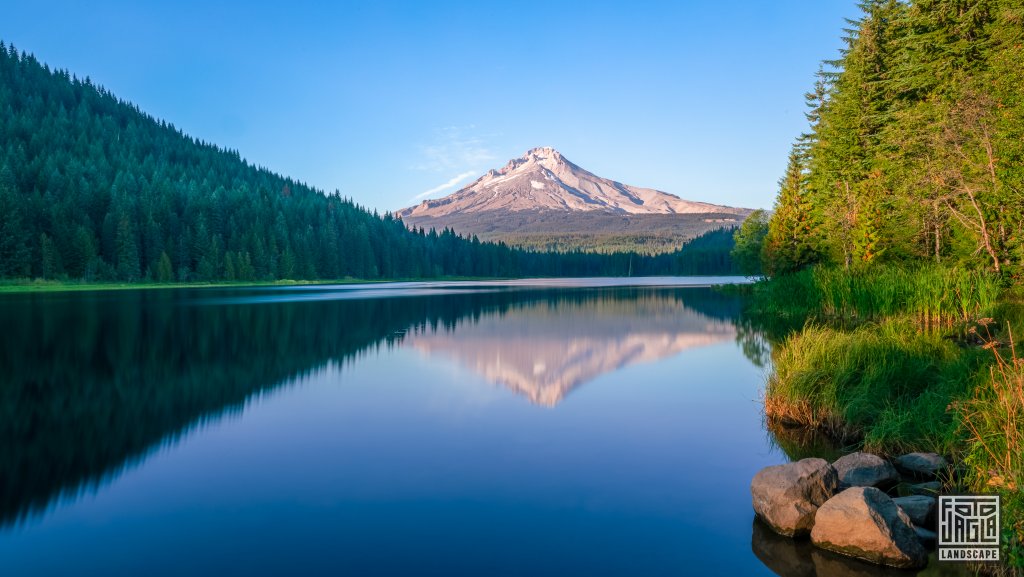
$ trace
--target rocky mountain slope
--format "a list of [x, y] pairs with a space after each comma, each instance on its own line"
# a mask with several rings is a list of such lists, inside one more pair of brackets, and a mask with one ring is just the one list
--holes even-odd
[[491, 170], [470, 185], [442, 199], [428, 200], [399, 212], [402, 217], [437, 217], [455, 214], [480, 213], [497, 210], [510, 211], [597, 211], [615, 214], [744, 214], [744, 209], [686, 200], [662, 191], [631, 186], [597, 176], [567, 160], [555, 149], [548, 147], [530, 149], [524, 156], [510, 161], [501, 170]]
[[594, 174], [571, 162], [551, 147], [533, 148], [521, 157], [510, 161], [499, 170], [491, 170], [471, 184], [444, 198], [429, 200], [396, 212], [408, 225], [439, 229], [450, 227], [463, 234], [475, 234], [483, 240], [503, 240], [512, 244], [534, 248], [579, 248], [594, 250], [643, 246], [642, 252], [661, 252], [678, 248], [684, 241], [717, 228], [737, 225], [751, 210], [688, 200], [662, 191], [626, 185]]

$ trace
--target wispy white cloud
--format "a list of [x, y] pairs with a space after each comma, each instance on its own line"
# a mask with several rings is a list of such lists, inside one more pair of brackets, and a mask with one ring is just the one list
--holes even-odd
[[496, 155], [488, 148], [485, 139], [472, 133], [476, 126], [469, 125], [464, 127], [454, 126], [447, 127], [437, 130], [433, 142], [419, 147], [420, 157], [409, 167], [415, 170], [442, 172], [456, 170], [465, 170], [468, 166], [476, 170], [481, 170], [487, 163], [497, 159]]
[[466, 179], [471, 177], [476, 174], [476, 171], [467, 171], [454, 177], [442, 184], [421, 193], [413, 197], [412, 201], [418, 201], [424, 198], [443, 191], [450, 189], [454, 187]]

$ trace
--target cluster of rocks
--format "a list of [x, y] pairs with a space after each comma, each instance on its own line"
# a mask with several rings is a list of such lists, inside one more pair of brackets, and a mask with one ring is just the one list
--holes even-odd
[[811, 458], [763, 469], [754, 478], [751, 485], [754, 509], [758, 517], [779, 534], [796, 538], [810, 537], [812, 544], [823, 549], [879, 564], [902, 568], [917, 568], [927, 565], [928, 549], [935, 543], [935, 533], [928, 528], [933, 527], [937, 496], [941, 485], [936, 479], [949, 467], [944, 458], [932, 453], [913, 453], [896, 458], [892, 463], [876, 455], [861, 452], [847, 455], [831, 464], [821, 458]]

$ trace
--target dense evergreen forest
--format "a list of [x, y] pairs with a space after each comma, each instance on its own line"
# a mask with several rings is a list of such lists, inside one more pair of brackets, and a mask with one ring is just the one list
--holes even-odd
[[36, 278], [96, 281], [259, 281], [279, 279], [403, 278], [454, 276], [486, 276], [491, 277], [730, 273], [729, 237], [713, 233], [676, 252], [655, 258], [629, 253], [601, 255], [582, 252], [550, 253], [519, 250], [460, 236], [449, 230], [411, 230], [390, 214], [371, 213], [335, 192], [327, 195], [304, 184], [249, 164], [238, 153], [196, 140], [94, 84], [40, 63], [35, 57], [0, 42], [0, 244], [0, 278]]
[[868, 0], [861, 3], [862, 17], [851, 21], [839, 60], [826, 61], [808, 98], [810, 131], [798, 138], [792, 150], [763, 248], [764, 264], [768, 273], [785, 273], [816, 263], [855, 268], [878, 262], [915, 263], [929, 261], [951, 266], [960, 265], [1019, 278], [1024, 271], [1024, 3], [1020, 0]]

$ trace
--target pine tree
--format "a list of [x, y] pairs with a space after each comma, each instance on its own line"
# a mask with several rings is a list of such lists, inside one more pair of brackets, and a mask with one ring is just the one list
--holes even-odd
[[141, 273], [138, 245], [134, 231], [128, 216], [123, 216], [118, 223], [116, 238], [117, 272], [119, 279], [131, 282], [139, 280]]
[[43, 232], [40, 236], [41, 258], [41, 270], [43, 279], [56, 279], [63, 275], [63, 269], [60, 258], [55, 245], [50, 237]]
[[814, 218], [815, 214], [808, 199], [807, 182], [807, 160], [806, 153], [798, 143], [791, 152], [786, 174], [780, 182], [780, 190], [763, 244], [762, 257], [764, 272], [770, 275], [776, 275], [791, 272], [818, 261], [820, 257], [814, 248], [818, 225]]
[[155, 280], [160, 283], [169, 283], [174, 281], [174, 273], [170, 257], [166, 252], [162, 252], [160, 255], [155, 276]]
[[743, 223], [734, 233], [734, 247], [731, 252], [731, 256], [736, 269], [744, 275], [757, 275], [762, 273], [762, 255], [764, 242], [768, 231], [768, 217], [764, 210], [756, 210], [745, 219]]
[[0, 215], [4, 215], [0, 219], [0, 276], [7, 277], [24, 277], [30, 275], [30, 252], [26, 237], [26, 228], [23, 221], [21, 203], [14, 189], [15, 185], [13, 175], [9, 168], [5, 166], [0, 172]]
[[847, 31], [846, 48], [842, 59], [831, 63], [835, 71], [815, 129], [817, 137], [812, 152], [812, 188], [815, 192], [815, 207], [825, 222], [826, 254], [848, 267], [855, 262], [871, 262], [886, 249], [881, 244], [882, 214], [888, 203], [888, 191], [878, 169], [879, 137], [888, 113], [888, 89], [885, 83], [891, 64], [893, 49], [889, 33], [903, 6], [894, 0], [871, 0], [860, 4], [864, 17], [850, 23], [855, 27]]

